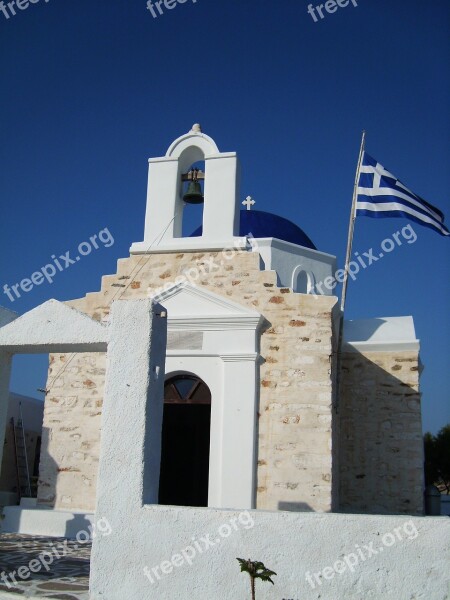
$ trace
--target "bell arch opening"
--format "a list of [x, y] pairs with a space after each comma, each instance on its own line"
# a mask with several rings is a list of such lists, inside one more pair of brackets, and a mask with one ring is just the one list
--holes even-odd
[[191, 179], [182, 183], [181, 196], [183, 203], [182, 230], [182, 237], [188, 237], [201, 226], [203, 226], [204, 204], [204, 190], [205, 160], [199, 160], [189, 165], [185, 174], [190, 174]]
[[161, 459], [158, 503], [165, 505], [208, 507], [209, 463], [211, 411], [211, 393], [209, 387], [196, 375], [189, 373], [180, 373], [167, 376], [164, 387], [164, 403], [161, 445]]

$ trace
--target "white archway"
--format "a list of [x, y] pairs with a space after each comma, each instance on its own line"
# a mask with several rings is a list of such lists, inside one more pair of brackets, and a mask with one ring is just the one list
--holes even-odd
[[254, 508], [256, 483], [256, 418], [258, 401], [259, 329], [263, 319], [259, 313], [208, 291], [185, 283], [178, 283], [154, 298], [168, 311], [168, 348], [166, 356], [166, 369], [167, 373], [186, 372], [194, 373], [205, 382], [211, 392], [211, 432], [208, 507], [226, 507]]

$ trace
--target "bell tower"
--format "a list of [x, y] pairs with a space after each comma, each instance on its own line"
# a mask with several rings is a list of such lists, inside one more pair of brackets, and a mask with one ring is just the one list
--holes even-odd
[[[129, 251], [133, 254], [168, 251], [210, 250], [221, 249], [234, 244], [239, 234], [239, 217], [240, 213], [239, 198], [240, 168], [236, 152], [221, 153], [214, 140], [202, 132], [199, 124], [194, 124], [191, 130], [174, 141], [169, 147], [165, 156], [149, 159], [149, 173], [144, 238], [142, 242], [134, 243]], [[204, 180], [203, 232], [201, 237], [182, 237], [182, 224], [185, 201], [202, 202], [198, 173], [190, 174], [191, 166], [200, 161], [205, 161], [205, 172], [200, 175]], [[190, 195], [183, 196], [185, 181], [190, 181]]]

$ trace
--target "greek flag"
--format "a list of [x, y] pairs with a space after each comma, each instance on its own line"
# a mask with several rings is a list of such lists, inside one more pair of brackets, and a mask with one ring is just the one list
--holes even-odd
[[443, 213], [409, 190], [399, 180], [368, 154], [364, 152], [359, 174], [359, 179], [357, 191], [356, 216], [361, 215], [378, 218], [393, 217], [404, 217], [431, 228], [446, 236], [450, 235], [449, 230], [445, 227]]

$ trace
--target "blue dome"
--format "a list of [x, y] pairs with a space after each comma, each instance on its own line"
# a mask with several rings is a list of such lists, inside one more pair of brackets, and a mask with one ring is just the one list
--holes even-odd
[[[264, 238], [271, 237], [316, 250], [316, 247], [306, 234], [298, 226], [287, 219], [271, 213], [255, 210], [240, 210], [240, 227], [239, 236], [245, 236], [251, 233], [256, 238]], [[197, 237], [202, 235], [202, 225], [192, 233], [190, 237]]]

